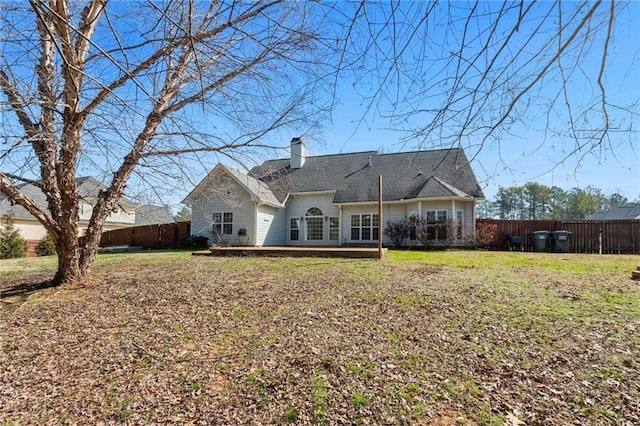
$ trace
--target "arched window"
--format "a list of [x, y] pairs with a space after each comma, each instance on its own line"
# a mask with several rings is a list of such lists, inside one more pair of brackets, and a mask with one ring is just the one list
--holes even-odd
[[318, 207], [313, 207], [307, 210], [305, 217], [306, 229], [306, 240], [323, 240], [323, 213]]

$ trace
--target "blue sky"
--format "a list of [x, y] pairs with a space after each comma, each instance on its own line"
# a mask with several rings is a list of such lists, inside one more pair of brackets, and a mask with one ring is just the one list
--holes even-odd
[[[520, 49], [535, 51], [557, 33], [557, 3], [539, 2], [524, 20], [502, 58], [507, 64], [497, 64], [492, 71], [494, 80], [482, 80], [482, 73], [501, 44], [502, 36], [512, 30], [520, 12], [518, 2], [510, 3], [507, 14], [499, 19], [495, 38], [487, 51], [461, 80], [461, 87], [478, 85], [481, 91], [489, 93], [483, 106], [470, 110], [484, 118], [472, 124], [463, 136], [456, 140], [457, 125], [462, 119], [454, 113], [427, 134], [414, 137], [416, 130], [428, 126], [442, 102], [449, 97], [456, 50], [463, 43], [462, 52], [470, 59], [486, 38], [487, 28], [497, 19], [502, 2], [480, 2], [477, 16], [463, 40], [462, 30], [471, 2], [444, 2], [416, 31], [398, 30], [398, 46], [407, 42], [396, 73], [387, 74], [393, 27], [382, 24], [389, 11], [387, 2], [368, 3], [372, 25], [352, 35], [351, 55], [368, 52], [354, 63], [353, 72], [342, 73], [335, 94], [335, 110], [322, 131], [299, 132], [282, 130], [264, 137], [264, 144], [280, 145], [283, 149], [244, 159], [248, 167], [270, 158], [287, 156], [286, 149], [292, 137], [303, 136], [307, 143], [309, 156], [372, 150], [392, 152], [451, 147], [458, 143], [465, 149], [487, 198], [493, 198], [499, 187], [518, 186], [530, 181], [563, 188], [594, 186], [607, 193], [619, 192], [631, 200], [640, 199], [640, 144], [636, 133], [621, 131], [627, 126], [637, 130], [640, 111], [640, 34], [635, 26], [640, 13], [640, 2], [618, 2], [613, 38], [609, 46], [604, 83], [614, 130], [602, 144], [578, 148], [565, 127], [568, 118], [562, 95], [561, 75], [556, 64], [517, 104], [516, 112], [519, 118], [485, 141], [482, 127], [492, 122], [513, 96], [514, 91], [532, 81], [540, 66], [554, 54], [554, 47], [541, 56], [518, 55]], [[598, 128], [602, 123], [597, 80], [607, 19], [593, 20], [599, 32], [586, 43], [571, 49], [562, 56], [568, 94], [574, 115], [582, 112], [580, 123]], [[193, 182], [186, 182], [165, 201], [178, 208], [179, 200], [219, 161], [230, 163], [228, 158], [202, 154], [194, 165]], [[563, 40], [567, 39], [584, 14], [595, 3], [563, 1], [561, 22], [572, 22], [563, 31]], [[397, 20], [412, 25], [432, 4], [427, 2], [403, 2], [397, 10]], [[348, 17], [359, 4], [352, 2], [335, 2], [336, 8]], [[466, 108], [473, 103], [469, 95], [463, 91], [453, 110]], [[372, 49], [367, 28], [379, 32], [378, 49]], [[597, 13], [606, 18], [609, 9], [605, 1]], [[327, 27], [327, 35], [339, 34], [341, 30]], [[617, 110], [616, 106], [631, 107], [632, 112]], [[548, 12], [553, 18], [541, 21]], [[381, 76], [389, 78], [381, 85]], [[553, 107], [546, 108], [553, 98]], [[377, 93], [370, 105], [369, 98]]]
[[[220, 102], [197, 103], [176, 116], [176, 126], [191, 125], [203, 132], [194, 136], [228, 143], [236, 135], [256, 131], [252, 121], [261, 122], [262, 105], [267, 112], [286, 104], [293, 85], [305, 85], [311, 80], [324, 90], [316, 91], [300, 110], [305, 111], [334, 102], [335, 108], [321, 130], [281, 129], [264, 137], [259, 143], [281, 146], [281, 150], [249, 151], [242, 165], [250, 167], [272, 157], [285, 158], [290, 138], [303, 135], [310, 155], [316, 155], [375, 150], [392, 152], [463, 146], [488, 199], [494, 196], [500, 186], [509, 187], [533, 181], [565, 188], [594, 186], [608, 193], [619, 192], [631, 200], [640, 199], [640, 143], [637, 132], [640, 113], [640, 35], [636, 24], [640, 15], [640, 2], [616, 1], [616, 18], [603, 80], [612, 129], [602, 143], [576, 147], [602, 125], [602, 107], [598, 79], [610, 2], [602, 2], [588, 28], [590, 38], [565, 52], [557, 64], [553, 58], [556, 46], [571, 38], [572, 32], [596, 2], [510, 2], [503, 11], [501, 2], [480, 2], [471, 20], [466, 19], [473, 2], [366, 2], [368, 25], [356, 25], [345, 50], [349, 65], [339, 78], [334, 91], [332, 78], [316, 81], [316, 69], [329, 73], [337, 57], [300, 53], [312, 66], [309, 75], [278, 67], [269, 77], [277, 89], [260, 97], [247, 79], [219, 94]], [[91, 175], [108, 182], [139, 129], [148, 107], [136, 86], [122, 88], [120, 97], [135, 100], [132, 111], [115, 110], [85, 135], [84, 159], [77, 174]], [[227, 156], [199, 153], [181, 163], [166, 157], [146, 169], [140, 166], [127, 187], [127, 195], [143, 201], [167, 203], [177, 210], [181, 199], [220, 161], [229, 164]], [[345, 34], [348, 20], [359, 7], [359, 2], [325, 2], [316, 8], [317, 3], [300, 3], [321, 15], [326, 51], [339, 54]], [[517, 103], [512, 115], [495, 133], [487, 134], [486, 129], [498, 120], [519, 91], [531, 83], [532, 87]], [[36, 162], [23, 161], [18, 151], [15, 161], [2, 160], [0, 166], [37, 176]], [[117, 22], [132, 43], [141, 37], [136, 22], [125, 19]], [[565, 86], [578, 127], [576, 139], [567, 127], [568, 115], [563, 90]], [[113, 80], [98, 61], [91, 70], [97, 79]], [[243, 115], [242, 100], [253, 99], [255, 109]], [[28, 53], [21, 63], [30, 70], [36, 57]], [[535, 78], [544, 63], [554, 63], [539, 81]], [[6, 133], [17, 123], [8, 118], [3, 127]], [[388, 25], [386, 20], [391, 16], [391, 3], [397, 25]], [[114, 43], [98, 31], [95, 40]], [[155, 140], [160, 145], [173, 141], [169, 136]], [[112, 11], [129, 4], [114, 2]], [[493, 54], [502, 55], [494, 64]], [[244, 52], [242, 43], [237, 52]]]
[[[491, 198], [496, 194], [499, 187], [519, 186], [532, 180], [549, 186], [558, 186], [567, 190], [576, 187], [582, 188], [591, 185], [607, 193], [620, 192], [630, 200], [640, 199], [640, 142], [637, 135], [629, 140], [623, 137], [612, 152], [595, 151], [582, 157], [572, 156], [558, 164], [558, 160], [566, 156], [566, 149], [561, 140], [548, 141], [539, 148], [540, 138], [539, 132], [523, 133], [502, 142], [501, 149], [489, 148], [481, 150], [472, 162], [472, 166], [487, 197]], [[315, 155], [372, 150], [384, 151], [388, 153], [430, 148], [402, 141], [405, 133], [389, 129], [389, 123], [385, 120], [362, 121], [362, 109], [357, 102], [345, 102], [337, 106], [333, 125], [317, 140], [311, 140], [308, 149], [309, 155]], [[472, 150], [466, 149], [468, 158], [475, 154]], [[636, 94], [640, 99], [640, 89], [636, 89]]]
[[[576, 149], [576, 142], [562, 129], [568, 114], [561, 97], [549, 113], [544, 104], [560, 93], [559, 72], [554, 71], [532, 90], [528, 102], [533, 106], [522, 114], [522, 120], [513, 124], [495, 140], [478, 148], [483, 133], [473, 133], [459, 142], [473, 160], [472, 164], [487, 198], [494, 196], [499, 187], [518, 186], [530, 181], [563, 188], [594, 186], [608, 193], [619, 192], [631, 200], [640, 199], [640, 141], [637, 133], [625, 131], [629, 127], [637, 130], [640, 111], [640, 34], [635, 25], [640, 15], [640, 2], [622, 2], [618, 4], [613, 37], [609, 45], [604, 80], [607, 101], [613, 129], [603, 143]], [[411, 139], [411, 129], [422, 126], [420, 115], [410, 115], [404, 123], [392, 115], [407, 112], [393, 103], [403, 96], [408, 99], [416, 95], [410, 91], [421, 88], [412, 81], [408, 82], [397, 79], [398, 92], [381, 98], [369, 112], [361, 95], [369, 93], [358, 82], [343, 80], [339, 88], [333, 120], [324, 133], [310, 136], [309, 152], [313, 155], [372, 150], [391, 152], [445, 147], [450, 143], [433, 138]], [[569, 52], [563, 63], [567, 76], [569, 97], [576, 106], [586, 106], [585, 123], [593, 123], [596, 128], [600, 117], [597, 79], [602, 57], [604, 30], [587, 45], [591, 50]], [[446, 48], [433, 47], [425, 55], [447, 54], [446, 50], [461, 36], [453, 31], [445, 35], [437, 33], [430, 39], [434, 45], [440, 44]], [[536, 43], [542, 43], [546, 34], [553, 32], [553, 27], [533, 28], [537, 22], [533, 19], [520, 30], [526, 36], [537, 31], [542, 36]], [[563, 15], [567, 16], [584, 3], [563, 2]], [[464, 3], [449, 3], [461, 9], [450, 13], [464, 13]], [[615, 106], [631, 106], [633, 113], [617, 110]], [[409, 48], [424, 53], [419, 42]], [[406, 63], [406, 69], [411, 70], [414, 64]], [[573, 73], [566, 71], [577, 63]], [[494, 102], [505, 102], [499, 98], [492, 98]], [[488, 9], [499, 3], [489, 3]], [[432, 61], [439, 64], [437, 55]], [[426, 101], [417, 106], [430, 105]], [[430, 94], [436, 100], [439, 94]], [[607, 6], [600, 11], [607, 13]], [[432, 78], [427, 72], [425, 79]]]

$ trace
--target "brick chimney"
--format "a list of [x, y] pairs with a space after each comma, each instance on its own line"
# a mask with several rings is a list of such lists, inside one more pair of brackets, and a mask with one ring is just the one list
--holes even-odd
[[299, 169], [304, 165], [306, 157], [306, 147], [301, 137], [294, 137], [291, 142], [291, 156], [290, 163], [291, 169]]

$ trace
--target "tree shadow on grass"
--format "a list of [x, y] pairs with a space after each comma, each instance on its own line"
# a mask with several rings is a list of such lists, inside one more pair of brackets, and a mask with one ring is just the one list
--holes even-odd
[[40, 281], [35, 283], [31, 282], [16, 284], [6, 288], [0, 289], [0, 298], [12, 297], [19, 296], [25, 296], [29, 293], [44, 289], [56, 287], [58, 285], [51, 279]]

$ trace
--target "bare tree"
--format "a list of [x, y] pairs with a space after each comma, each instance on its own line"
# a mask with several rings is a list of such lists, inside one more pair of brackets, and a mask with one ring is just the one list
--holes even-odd
[[[154, 179], [154, 175], [180, 174], [187, 163], [179, 162], [178, 155], [197, 158], [203, 151], [238, 158], [265, 147], [262, 136], [284, 127], [309, 130], [324, 109], [318, 99], [312, 97], [324, 71], [322, 49], [327, 45], [313, 29], [317, 22], [306, 3], [277, 0], [261, 2], [225, 1], [113, 2], [106, 1], [33, 0], [29, 3], [3, 3], [0, 7], [0, 101], [3, 150], [0, 159], [0, 191], [39, 220], [54, 239], [58, 255], [58, 270], [53, 283], [82, 283], [89, 280], [104, 222], [117, 208], [131, 177]], [[78, 197], [76, 177], [84, 173], [100, 176], [107, 188], [99, 193], [82, 243], [78, 238]], [[35, 182], [43, 191], [49, 208], [44, 209], [19, 191], [20, 180]]]
[[404, 2], [397, 0], [389, 2], [352, 3], [353, 26], [345, 42], [345, 49], [361, 52], [349, 64], [359, 78], [357, 87], [366, 101], [369, 116], [387, 116], [391, 128], [405, 132], [404, 142], [415, 147], [466, 147], [473, 159], [482, 150], [495, 149], [498, 163], [505, 138], [515, 139], [524, 132], [536, 133], [536, 140], [524, 141], [520, 151], [528, 154], [553, 146], [555, 159], [549, 162], [549, 168], [559, 165], [567, 158], [579, 159], [587, 155], [615, 155], [619, 146], [637, 147], [638, 120], [640, 103], [637, 84], [639, 54], [624, 48], [624, 43], [635, 30], [638, 4], [626, 1], [562, 2], [490, 1], [462, 2]]
[[[579, 157], [590, 152], [615, 151], [615, 144], [635, 141], [639, 98], [614, 98], [611, 87], [621, 82], [607, 77], [617, 34], [636, 30], [619, 26], [619, 17], [636, 9], [632, 2], [400, 2], [369, 2], [225, 1], [109, 2], [105, 0], [31, 0], [29, 4], [8, 2], [0, 4], [0, 102], [3, 151], [0, 155], [0, 191], [35, 216], [54, 238], [60, 261], [54, 283], [85, 281], [91, 273], [104, 220], [115, 211], [125, 190], [136, 192], [136, 185], [184, 175], [192, 160], [203, 161], [202, 153], [236, 159], [252, 157], [269, 146], [264, 135], [286, 128], [311, 129], [339, 96], [336, 92], [340, 79], [351, 72], [371, 114], [387, 115], [396, 129], [403, 130], [420, 145], [464, 146], [477, 153], [488, 145], [496, 145], [520, 123], [542, 123], [542, 133], [563, 139], [563, 155]], [[96, 176], [107, 186], [96, 200], [84, 240], [78, 245], [78, 196], [75, 178], [84, 174]], [[19, 180], [36, 182], [45, 194], [48, 206], [45, 210], [19, 192]], [[637, 67], [638, 56], [621, 57], [629, 67]]]

